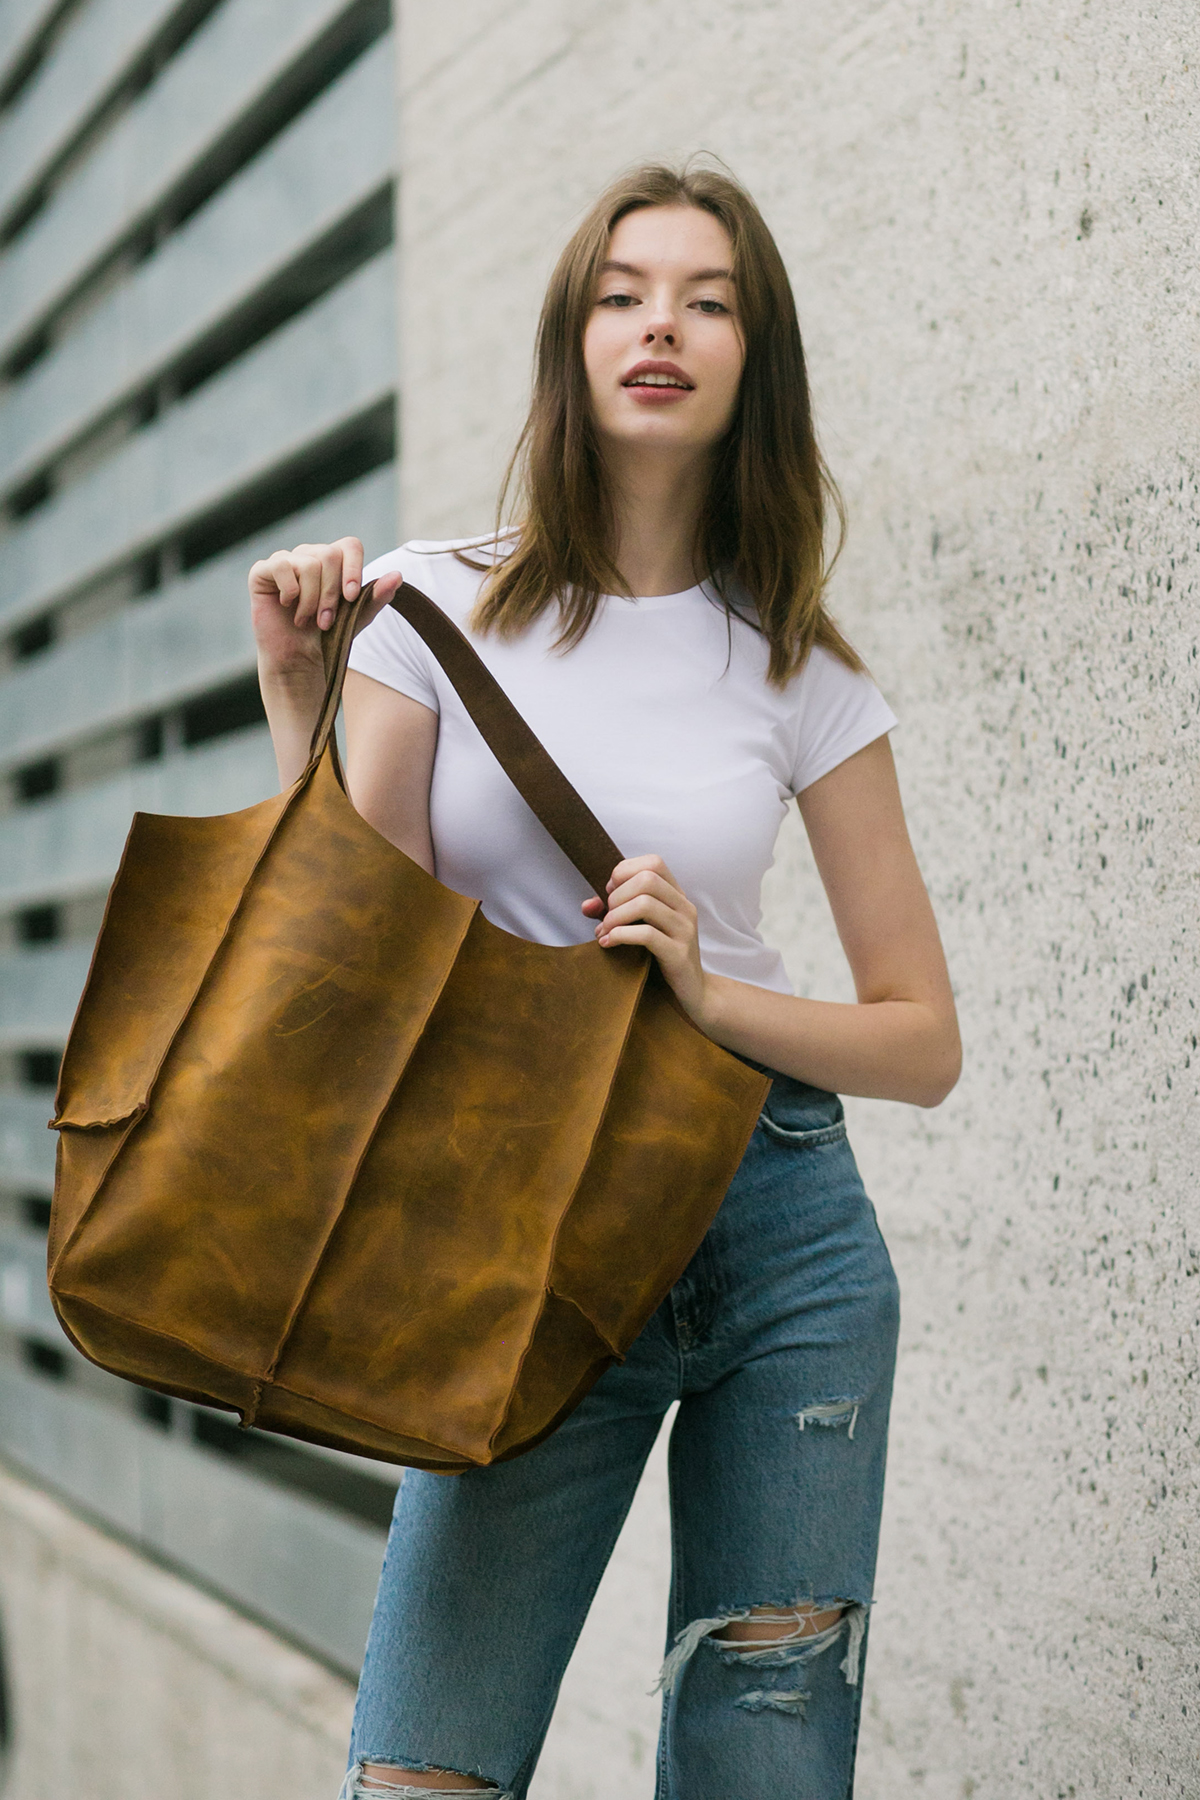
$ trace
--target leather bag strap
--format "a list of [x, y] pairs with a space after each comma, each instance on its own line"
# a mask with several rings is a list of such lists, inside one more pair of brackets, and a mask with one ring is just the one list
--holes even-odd
[[[528, 806], [596, 894], [603, 898], [613, 869], [623, 854], [545, 749], [463, 633], [426, 594], [405, 581], [390, 603], [416, 630], [447, 676], [487, 745]], [[375, 583], [368, 583], [355, 603], [340, 607], [334, 624], [322, 639], [328, 685], [310, 749], [310, 768], [329, 743], [340, 702], [358, 611], [370, 596]]]

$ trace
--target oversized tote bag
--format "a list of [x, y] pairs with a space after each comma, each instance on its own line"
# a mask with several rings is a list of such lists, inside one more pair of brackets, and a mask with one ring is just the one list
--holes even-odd
[[[357, 607], [343, 609], [327, 640], [328, 687], [308, 766], [289, 791], [228, 817], [135, 816], [63, 1063], [53, 1125], [61, 1133], [49, 1250], [50, 1293], [67, 1336], [92, 1361], [140, 1385], [241, 1414], [241, 1423], [400, 1463], [453, 1473], [519, 1454], [545, 1438], [633, 1341], [697, 1249], [741, 1158], [769, 1083], [690, 1024], [644, 950], [527, 943], [488, 922], [476, 902], [442, 885], [364, 822], [347, 799], [333, 733]], [[423, 637], [526, 802], [599, 895], [621, 855], [456, 627], [431, 600], [406, 583], [392, 603]]]

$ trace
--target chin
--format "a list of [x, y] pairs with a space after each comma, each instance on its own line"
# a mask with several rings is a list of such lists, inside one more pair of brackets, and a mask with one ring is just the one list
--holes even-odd
[[708, 449], [716, 440], [707, 433], [697, 432], [693, 425], [681, 420], [659, 415], [631, 419], [625, 418], [609, 427], [603, 434], [614, 442], [629, 445], [657, 445], [665, 449], [701, 451]]

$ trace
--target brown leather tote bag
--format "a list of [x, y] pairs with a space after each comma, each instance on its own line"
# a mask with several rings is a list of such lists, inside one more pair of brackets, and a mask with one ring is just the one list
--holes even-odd
[[[642, 950], [539, 946], [508, 934], [377, 834], [347, 799], [333, 733], [357, 608], [344, 608], [326, 641], [328, 688], [308, 767], [289, 791], [229, 817], [135, 816], [64, 1059], [53, 1125], [61, 1133], [49, 1252], [50, 1288], [60, 1322], [82, 1354], [128, 1380], [241, 1415], [241, 1423], [400, 1463], [453, 1473], [520, 1454], [548, 1435], [635, 1338], [695, 1252], [738, 1165], [769, 1083], [696, 1030]], [[520, 794], [599, 894], [621, 855], [458, 630], [429, 598], [407, 584], [392, 602], [432, 649]]]

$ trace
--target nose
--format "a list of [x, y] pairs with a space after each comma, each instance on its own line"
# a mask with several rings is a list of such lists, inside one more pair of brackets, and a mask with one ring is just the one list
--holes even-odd
[[678, 322], [673, 307], [665, 297], [660, 296], [651, 304], [641, 338], [642, 344], [648, 349], [656, 346], [676, 348], [678, 341]]

